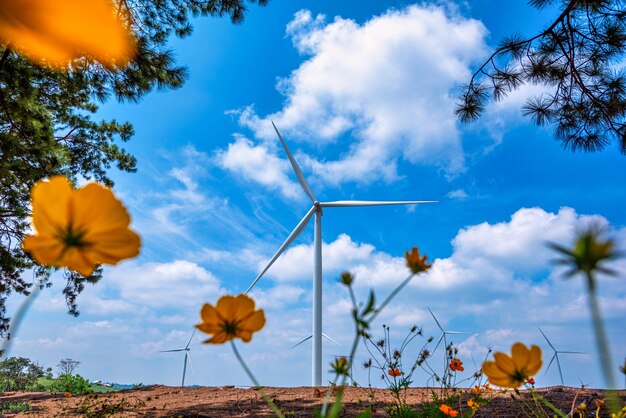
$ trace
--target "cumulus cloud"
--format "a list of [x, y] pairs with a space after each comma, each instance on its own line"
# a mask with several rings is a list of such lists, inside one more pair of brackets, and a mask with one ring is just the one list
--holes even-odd
[[[293, 140], [308, 141], [320, 146], [337, 143], [345, 150], [337, 160], [327, 162], [301, 155], [300, 163], [329, 185], [345, 182], [393, 181], [398, 178], [397, 163], [399, 158], [417, 164], [435, 165], [451, 176], [464, 170], [464, 159], [460, 136], [452, 113], [455, 87], [468, 79], [472, 61], [486, 53], [484, 41], [486, 30], [479, 21], [462, 17], [455, 12], [436, 6], [415, 5], [399, 10], [391, 10], [362, 24], [338, 16], [330, 23], [324, 15], [313, 16], [309, 10], [299, 11], [287, 26], [287, 33], [297, 50], [306, 60], [288, 76], [279, 81], [277, 88], [286, 98], [284, 107], [271, 115], [260, 116], [251, 105], [239, 110], [239, 121], [261, 139], [275, 141], [275, 134], [269, 121], [274, 121], [285, 136]], [[262, 153], [267, 152], [264, 145], [253, 145], [238, 139], [231, 147]], [[258, 181], [264, 184], [269, 180], [286, 192], [282, 186], [283, 176]], [[239, 163], [226, 167], [239, 174], [243, 169]]]
[[200, 306], [205, 300], [216, 299], [223, 293], [219, 281], [212, 273], [195, 263], [184, 260], [177, 260], [169, 263], [148, 263], [142, 264], [130, 262], [110, 270], [107, 274], [107, 281], [119, 291], [120, 298], [136, 305], [154, 308], [196, 306]]
[[230, 171], [234, 174], [249, 181], [254, 181], [262, 185], [279, 190], [285, 196], [292, 198], [300, 197], [301, 193], [298, 186], [291, 181], [287, 175], [287, 173], [290, 168], [286, 160], [282, 160], [275, 155], [264, 145], [255, 146], [251, 141], [241, 136], [236, 136], [236, 141], [230, 144], [227, 149], [219, 152], [216, 157], [218, 162], [221, 167]]

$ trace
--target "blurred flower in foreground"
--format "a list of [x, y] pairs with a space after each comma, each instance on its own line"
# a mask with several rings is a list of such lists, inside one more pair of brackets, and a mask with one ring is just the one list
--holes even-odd
[[339, 375], [343, 375], [348, 376], [349, 374], [349, 363], [346, 357], [341, 357], [336, 359], [335, 359], [334, 363], [331, 363], [332, 370], [331, 371], [336, 374]]
[[47, 64], [59, 68], [66, 67], [70, 60], [84, 56], [95, 59], [107, 66], [123, 66], [132, 59], [135, 52], [135, 42], [128, 28], [128, 22], [121, 21], [112, 0], [0, 0], [0, 42], [22, 53], [35, 62]]
[[136, 233], [129, 229], [130, 217], [122, 203], [117, 199], [111, 190], [97, 183], [90, 183], [79, 189], [74, 189], [68, 179], [63, 176], [54, 176], [48, 181], [40, 181], [31, 190], [32, 219], [36, 235], [24, 237], [23, 246], [39, 264], [50, 266], [67, 267], [85, 276], [89, 276], [98, 264], [115, 264], [124, 259], [138, 256], [141, 242], [140, 238]]
[[464, 369], [463, 364], [461, 360], [457, 358], [453, 358], [455, 359], [452, 359], [449, 365], [449, 368], [453, 371], [464, 371]]
[[204, 304], [200, 313], [202, 322], [196, 325], [197, 329], [205, 333], [212, 335], [212, 338], [203, 341], [204, 343], [221, 344], [225, 342], [237, 338], [241, 338], [244, 342], [248, 342], [252, 339], [252, 334], [262, 329], [265, 324], [264, 310], [255, 310], [255, 304], [254, 299], [242, 294], [235, 297], [230, 295], [222, 296], [218, 301], [215, 307], [209, 304]]
[[588, 274], [597, 271], [614, 276], [616, 272], [600, 265], [606, 260], [610, 260], [615, 258], [619, 255], [615, 250], [615, 242], [611, 239], [603, 239], [604, 231], [601, 226], [593, 225], [579, 232], [577, 236], [573, 248], [571, 249], [552, 243], [549, 246], [563, 255], [563, 257], [555, 262], [569, 266], [570, 270], [565, 273], [567, 277], [571, 277], [577, 273], [582, 272]]
[[419, 273], [425, 271], [430, 268], [432, 264], [426, 264], [427, 256], [420, 257], [418, 247], [413, 247], [411, 253], [405, 251], [406, 266], [414, 273]]
[[444, 404], [442, 404], [439, 409], [445, 415], [456, 417], [459, 413], [459, 412]]
[[401, 375], [402, 374], [399, 368], [388, 369], [388, 374], [393, 377], [397, 377]]
[[495, 352], [494, 357], [495, 361], [485, 361], [482, 366], [482, 370], [492, 384], [502, 387], [517, 388], [526, 382], [542, 368], [541, 350], [538, 346], [534, 345], [529, 349], [523, 344], [518, 342], [513, 345], [511, 357], [501, 352]]

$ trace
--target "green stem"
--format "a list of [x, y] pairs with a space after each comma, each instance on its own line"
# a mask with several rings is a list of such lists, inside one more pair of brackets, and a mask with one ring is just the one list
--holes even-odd
[[244, 361], [237, 349], [233, 339], [231, 342], [231, 346], [236, 357], [244, 370], [255, 386], [259, 391], [262, 397], [277, 417], [281, 418], [285, 418], [283, 413], [281, 411], [276, 405], [265, 393], [263, 389]]
[[609, 391], [608, 390], [609, 409], [613, 412], [617, 413], [620, 409], [619, 404], [619, 400], [615, 391], [617, 386], [611, 363], [611, 358], [610, 351], [603, 323], [597, 298], [594, 278], [592, 272], [586, 272], [587, 280], [589, 304], [590, 308], [597, 347], [599, 353], [601, 366], [604, 379]]
[[369, 322], [373, 322], [374, 319], [399, 292], [411, 281], [415, 274], [413, 273], [406, 278], [402, 283], [395, 288], [392, 292], [383, 302], [380, 306], [375, 312], [370, 319]]

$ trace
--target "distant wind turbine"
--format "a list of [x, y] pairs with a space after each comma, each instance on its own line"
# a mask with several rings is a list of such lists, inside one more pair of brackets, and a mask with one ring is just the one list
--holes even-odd
[[440, 344], [442, 340], [444, 343], [444, 349], [448, 346], [446, 336], [447, 335], [469, 334], [467, 333], [469, 332], [451, 331], [444, 330], [440, 323], [430, 308], [428, 306], [428, 309], [436, 323], [438, 327], [441, 331], [442, 333], [434, 349], [433, 348], [433, 353], [436, 351]]
[[544, 338], [552, 349], [554, 353], [544, 373], [544, 375], [547, 373], [552, 363], [556, 358], [556, 363], [558, 368], [561, 382], [562, 386], [565, 386], [558, 354], [589, 354], [584, 352], [572, 351], [563, 351], [557, 350], [551, 342], [543, 331], [538, 327], [539, 331], [540, 331]]
[[190, 349], [189, 347], [192, 340], [195, 334], [196, 330], [195, 327], [192, 333], [192, 334], [192, 335], [184, 348], [168, 350], [162, 350], [158, 352], [179, 352], [184, 351], [185, 353], [183, 370], [181, 387], [185, 387], [185, 378], [188, 359], [190, 362], [190, 358], [189, 353]]
[[307, 226], [311, 218], [315, 213], [314, 246], [313, 304], [312, 360], [312, 386], [321, 386], [322, 376], [322, 252], [321, 221], [323, 208], [344, 207], [373, 206], [435, 203], [435, 201], [363, 201], [349, 200], [326, 202], [319, 202], [312, 191], [295, 159], [289, 150], [279, 131], [272, 122], [275, 131], [285, 151], [301, 187], [311, 200], [313, 205], [282, 244], [265, 267], [254, 280], [246, 291], [246, 295], [285, 250]]

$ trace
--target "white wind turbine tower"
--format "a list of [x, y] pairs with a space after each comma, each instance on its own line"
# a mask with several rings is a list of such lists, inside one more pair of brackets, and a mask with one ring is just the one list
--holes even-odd
[[192, 335], [184, 348], [168, 350], [162, 350], [158, 352], [179, 352], [184, 351], [185, 353], [183, 370], [181, 387], [184, 387], [187, 364], [189, 357], [190, 359], [189, 353], [190, 349], [189, 347], [192, 340], [195, 334], [196, 330], [195, 327], [192, 333]]
[[370, 206], [399, 205], [434, 203], [436, 201], [363, 201], [349, 200], [325, 202], [318, 201], [306, 180], [299, 166], [287, 146], [276, 126], [271, 122], [291, 164], [300, 185], [311, 200], [313, 205], [289, 235], [270, 260], [266, 266], [257, 276], [246, 291], [246, 295], [277, 259], [305, 228], [313, 215], [315, 214], [314, 245], [313, 301], [312, 363], [312, 386], [321, 386], [322, 376], [322, 247], [321, 227], [322, 209], [327, 208]]

